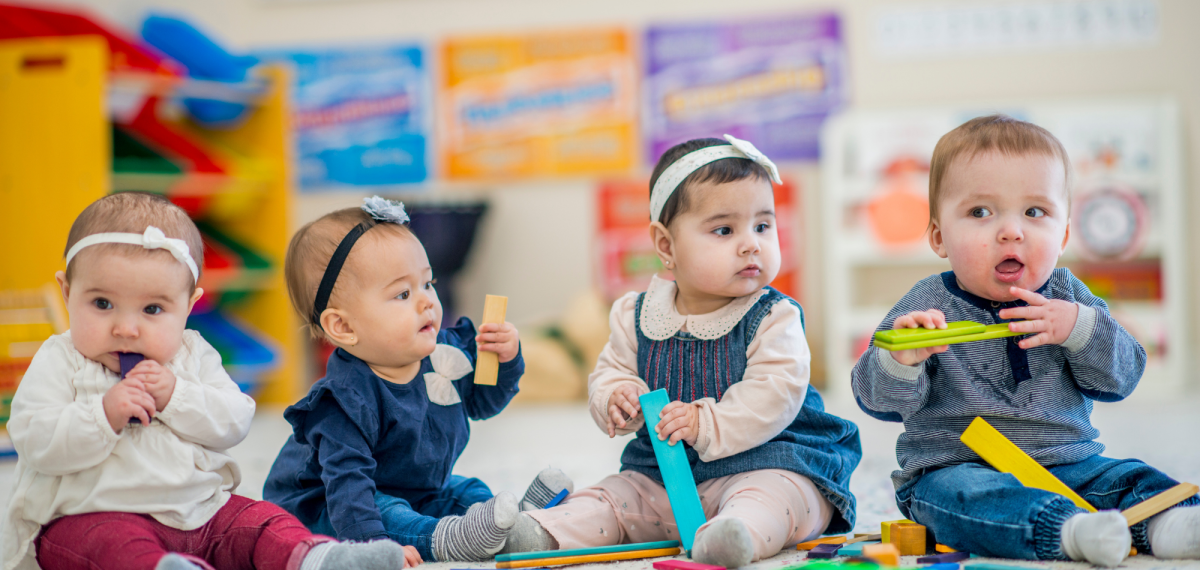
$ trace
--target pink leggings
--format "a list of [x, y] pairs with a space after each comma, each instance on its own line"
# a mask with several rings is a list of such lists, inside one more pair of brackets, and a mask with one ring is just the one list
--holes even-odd
[[334, 539], [312, 533], [293, 516], [272, 503], [232, 495], [226, 504], [203, 526], [189, 531], [175, 529], [162, 524], [148, 515], [116, 512], [103, 512], [64, 516], [46, 524], [36, 542], [37, 563], [45, 570], [73, 569], [88, 570], [152, 570], [166, 553], [177, 553], [205, 570], [298, 570], [301, 562], [314, 545]]
[[[822, 535], [832, 518], [833, 506], [808, 478], [792, 472], [780, 470], [760, 470], [704, 481], [697, 486], [708, 522], [699, 529], [698, 536], [715, 521], [724, 518], [737, 518], [745, 524], [754, 542], [755, 560], [773, 556], [783, 548]], [[560, 549], [567, 549], [678, 539], [678, 531], [664, 486], [639, 473], [627, 471], [606, 478], [596, 485], [570, 495], [558, 507], [526, 513], [536, 520], [557, 540]]]

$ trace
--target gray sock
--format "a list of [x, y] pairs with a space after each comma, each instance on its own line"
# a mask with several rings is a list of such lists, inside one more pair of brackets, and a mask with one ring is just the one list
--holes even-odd
[[520, 511], [538, 510], [543, 508], [548, 504], [564, 489], [571, 493], [574, 489], [573, 481], [562, 471], [551, 467], [542, 470], [528, 488], [520, 504]]
[[504, 546], [506, 537], [516, 521], [519, 512], [515, 496], [510, 493], [503, 492], [489, 501], [471, 506], [465, 515], [444, 517], [440, 520], [433, 533], [433, 554], [437, 561], [481, 561], [489, 559]]
[[715, 521], [698, 535], [693, 545], [692, 558], [697, 562], [729, 568], [737, 568], [749, 564], [753, 558], [754, 551], [752, 538], [749, 531], [740, 519], [726, 518]]
[[300, 570], [334, 570], [345, 569], [368, 570], [397, 570], [405, 567], [405, 552], [401, 545], [390, 540], [378, 540], [370, 542], [350, 543], [325, 542], [314, 546], [303, 559]]
[[155, 570], [201, 570], [201, 567], [196, 565], [184, 557], [174, 553], [168, 553], [159, 560], [155, 567]]
[[518, 517], [516, 523], [509, 532], [505, 545], [499, 553], [511, 553], [534, 552], [557, 550], [559, 546], [556, 540], [534, 519], [527, 514], [521, 513]]

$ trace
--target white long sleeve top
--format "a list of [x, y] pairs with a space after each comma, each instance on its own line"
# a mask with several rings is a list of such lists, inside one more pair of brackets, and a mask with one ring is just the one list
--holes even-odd
[[220, 354], [195, 331], [186, 330], [180, 351], [165, 365], [178, 379], [170, 400], [149, 425], [130, 424], [119, 433], [113, 431], [103, 409], [102, 396], [120, 380], [117, 374], [76, 351], [69, 332], [50, 337], [36, 353], [13, 398], [11, 418], [7, 427], [19, 457], [0, 550], [4, 569], [37, 568], [32, 543], [43, 525], [60, 516], [105, 511], [116, 511], [148, 514], [164, 525], [183, 530], [197, 529], [209, 520], [225, 503], [240, 481], [240, 471], [227, 450], [246, 437], [256, 407], [253, 399], [242, 393], [223, 369]]
[[[766, 443], [783, 431], [797, 416], [807, 396], [811, 356], [804, 333], [800, 311], [793, 303], [784, 301], [774, 304], [747, 348], [747, 365], [742, 381], [733, 384], [718, 401], [710, 396], [691, 403], [698, 408], [699, 432], [693, 448], [705, 463], [731, 456]], [[701, 338], [718, 338], [730, 332], [766, 291], [736, 299], [716, 311], [703, 315], [680, 315], [675, 306], [676, 286], [674, 282], [654, 277], [646, 295], [640, 324], [636, 316], [637, 292], [628, 293], [615, 302], [610, 313], [610, 337], [588, 382], [590, 412], [601, 430], [606, 430], [608, 402], [614, 390], [622, 384], [632, 384], [640, 394], [649, 392], [647, 384], [638, 376], [637, 353], [637, 334], [639, 325], [646, 337], [663, 339], [683, 329]], [[616, 433], [623, 435], [637, 431], [645, 421], [640, 415]]]

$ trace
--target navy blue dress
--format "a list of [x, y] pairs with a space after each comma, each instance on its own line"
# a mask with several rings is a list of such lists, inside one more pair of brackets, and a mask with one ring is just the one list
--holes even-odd
[[[419, 373], [406, 385], [381, 380], [362, 360], [338, 348], [329, 358], [326, 376], [314, 384], [308, 395], [283, 413], [294, 430], [273, 465], [263, 490], [264, 498], [284, 508], [315, 532], [331, 533], [341, 540], [367, 540], [388, 537], [418, 546], [426, 560], [432, 560], [429, 539], [439, 517], [462, 513], [470, 503], [488, 499], [492, 495], [481, 482], [450, 475], [468, 441], [470, 430], [468, 419], [485, 419], [500, 413], [516, 393], [524, 367], [522, 356], [500, 365], [497, 386], [474, 385], [473, 371], [451, 382], [462, 401], [446, 406], [431, 401], [424, 377], [434, 369], [430, 358], [423, 359]], [[439, 332], [437, 342], [461, 349], [473, 368], [476, 354], [475, 330], [469, 319], [462, 318], [452, 327]]]

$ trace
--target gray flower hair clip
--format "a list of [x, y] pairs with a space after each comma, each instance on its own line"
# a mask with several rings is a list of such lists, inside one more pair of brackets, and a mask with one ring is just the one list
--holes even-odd
[[402, 202], [389, 200], [377, 195], [363, 199], [362, 210], [367, 213], [378, 222], [388, 222], [402, 225], [406, 224], [410, 221], [410, 217], [407, 213]]

